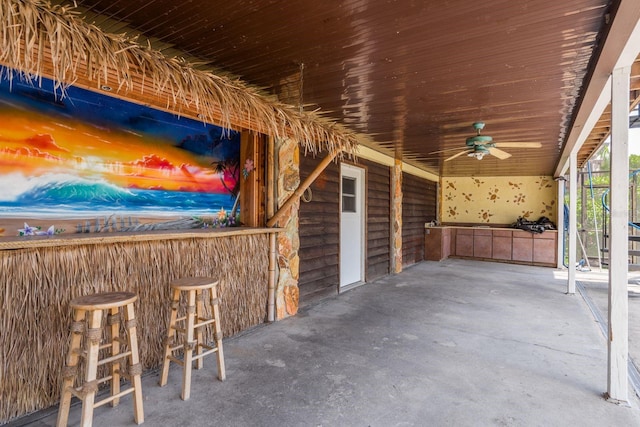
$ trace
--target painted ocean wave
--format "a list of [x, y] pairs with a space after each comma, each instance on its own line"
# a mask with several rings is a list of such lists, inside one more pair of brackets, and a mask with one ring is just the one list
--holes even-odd
[[94, 181], [69, 175], [53, 174], [24, 180], [14, 174], [11, 182], [0, 183], [0, 188], [7, 188], [6, 185], [12, 185], [12, 192], [3, 192], [5, 196], [0, 196], [0, 216], [11, 216], [31, 214], [61, 216], [70, 214], [119, 213], [123, 214], [174, 215], [183, 213], [192, 215], [213, 213], [221, 209], [230, 210], [233, 206], [233, 198], [228, 194], [195, 193], [189, 192], [136, 189], [125, 189], [103, 181]]

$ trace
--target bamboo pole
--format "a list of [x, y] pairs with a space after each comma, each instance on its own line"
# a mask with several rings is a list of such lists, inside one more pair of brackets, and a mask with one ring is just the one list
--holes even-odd
[[276, 277], [276, 233], [271, 233], [269, 237], [269, 265], [268, 288], [268, 296], [267, 319], [268, 322], [275, 322], [275, 293], [276, 285], [275, 287]]
[[267, 220], [273, 216], [275, 208], [275, 193], [274, 189], [275, 185], [275, 142], [273, 136], [268, 136], [266, 168], [267, 174], [266, 180], [267, 190], [267, 201], [266, 212]]
[[267, 225], [268, 227], [272, 227], [277, 223], [280, 218], [293, 203], [299, 199], [306, 190], [333, 160], [340, 152], [340, 150], [334, 150], [325, 157], [316, 168], [294, 192], [285, 202], [273, 216], [268, 220]]
[[[275, 321], [275, 292], [276, 284], [276, 233], [271, 233], [269, 237], [269, 264], [268, 287], [267, 321], [271, 322]], [[274, 214], [275, 206], [275, 144], [274, 137], [270, 136], [268, 139], [266, 168], [267, 172], [267, 201], [266, 212], [267, 218], [271, 218]]]

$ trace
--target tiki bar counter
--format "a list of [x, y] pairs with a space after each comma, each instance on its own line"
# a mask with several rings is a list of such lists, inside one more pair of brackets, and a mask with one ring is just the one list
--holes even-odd
[[[184, 359], [191, 358], [193, 328], [214, 323], [225, 338], [263, 322], [295, 315], [298, 309], [299, 249], [298, 212], [301, 195], [330, 162], [353, 156], [359, 141], [355, 133], [313, 111], [304, 111], [234, 77], [221, 76], [192, 64], [201, 62], [192, 57], [167, 56], [144, 41], [141, 45], [128, 35], [105, 33], [69, 8], [38, 1], [1, 0], [0, 100], [10, 107], [0, 109], [0, 178], [3, 185], [0, 201], [0, 397], [0, 424], [69, 400], [67, 382], [81, 352], [86, 352], [87, 382], [79, 390], [91, 404], [98, 382], [110, 382], [113, 377], [88, 378], [96, 365], [98, 312], [124, 309], [124, 323], [114, 311], [105, 335], [118, 333], [115, 324], [128, 330], [129, 339], [128, 362], [123, 371], [137, 382], [141, 371], [159, 368], [170, 348], [167, 330], [177, 332], [171, 301], [177, 279], [210, 278], [219, 284], [187, 291], [189, 306], [185, 322]], [[220, 311], [220, 319], [193, 322], [191, 298], [204, 290], [210, 297], [210, 311]], [[92, 309], [77, 300], [112, 291], [126, 296], [109, 307]], [[210, 217], [212, 222], [188, 227], [131, 229], [132, 219], [142, 225]], [[323, 157], [318, 169], [301, 183], [300, 154]], [[82, 329], [78, 317], [90, 313], [82, 340], [90, 348], [81, 351], [75, 344]], [[203, 340], [220, 348], [219, 333], [208, 328]], [[140, 407], [136, 409], [136, 420], [144, 418]]]
[[63, 366], [69, 343], [69, 329], [72, 319], [69, 303], [72, 298], [104, 291], [129, 291], [139, 296], [135, 306], [137, 322], [140, 361], [144, 370], [157, 368], [161, 365], [164, 338], [166, 334], [170, 308], [170, 282], [181, 277], [196, 276], [210, 276], [218, 279], [223, 336], [228, 337], [265, 321], [267, 317], [269, 270], [269, 234], [277, 233], [280, 229], [252, 228], [232, 228], [227, 229], [176, 231], [171, 233], [149, 232], [138, 234], [116, 233], [88, 236], [66, 236], [0, 239], [0, 267], [3, 283], [1, 320], [2, 335], [0, 353], [3, 357], [2, 394], [0, 421], [57, 404], [59, 400]]

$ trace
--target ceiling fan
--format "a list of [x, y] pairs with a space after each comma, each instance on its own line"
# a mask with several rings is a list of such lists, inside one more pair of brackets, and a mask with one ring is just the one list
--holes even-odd
[[481, 132], [485, 125], [485, 122], [475, 122], [472, 126], [476, 131], [476, 135], [466, 139], [466, 147], [461, 151], [452, 156], [448, 157], [443, 161], [449, 161], [466, 154], [469, 157], [473, 157], [480, 160], [487, 155], [492, 155], [502, 160], [511, 157], [511, 154], [497, 148], [540, 148], [541, 144], [537, 142], [494, 142], [492, 137], [487, 135], [481, 135]]

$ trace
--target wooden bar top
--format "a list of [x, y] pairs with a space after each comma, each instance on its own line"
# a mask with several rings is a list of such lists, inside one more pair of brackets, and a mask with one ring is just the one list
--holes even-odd
[[219, 238], [232, 236], [279, 233], [283, 228], [228, 227], [230, 228], [176, 230], [172, 231], [162, 230], [138, 232], [120, 232], [86, 233], [63, 234], [51, 236], [16, 236], [0, 238], [0, 250], [12, 250], [30, 248], [101, 244], [125, 242], [135, 242], [165, 240], [189, 239], [193, 238], [202, 239]]

